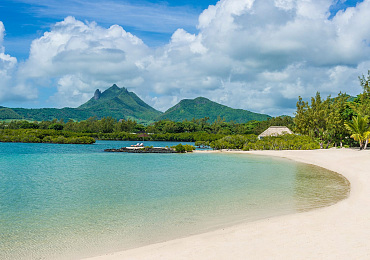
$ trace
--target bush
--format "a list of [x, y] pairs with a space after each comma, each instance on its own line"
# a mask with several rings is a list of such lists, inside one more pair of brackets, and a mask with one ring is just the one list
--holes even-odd
[[195, 144], [195, 146], [200, 147], [198, 148], [203, 147], [209, 147], [210, 146], [210, 142], [208, 141], [196, 141]]
[[220, 149], [243, 149], [243, 148], [246, 144], [253, 143], [257, 141], [257, 136], [253, 134], [249, 134], [251, 135], [235, 135], [227, 136], [215, 141], [210, 144], [211, 148], [219, 150]]
[[193, 152], [194, 149], [195, 151], [195, 147], [191, 145], [185, 144], [187, 145], [182, 145], [181, 143], [175, 146], [170, 147], [174, 149], [176, 149], [174, 150], [178, 153]]
[[253, 143], [249, 143], [244, 145], [243, 150], [287, 150], [307, 150], [320, 149], [320, 144], [309, 136], [302, 136], [291, 134], [290, 135], [272, 136], [268, 137], [264, 137], [264, 138]]
[[153, 148], [153, 146], [144, 146], [146, 147], [140, 149], [147, 151]]
[[48, 130], [40, 129], [3, 129], [5, 130], [0, 129], [0, 142], [13, 142], [36, 143], [48, 143], [71, 144], [90, 144], [95, 143], [95, 139], [89, 136], [80, 136], [81, 134], [53, 130], [47, 129]]
[[57, 137], [52, 139], [52, 143], [54, 143], [63, 144], [68, 143], [67, 140], [68, 139], [63, 136], [59, 136]]
[[170, 148], [174, 148], [177, 153], [185, 153], [186, 151], [184, 146], [181, 144], [181, 143], [177, 145]]
[[59, 130], [63, 130], [64, 126], [62, 124], [58, 123], [54, 123], [50, 125], [49, 124], [48, 129]]
[[182, 146], [184, 147], [186, 152], [193, 152], [194, 149], [195, 151], [195, 147], [191, 145], [185, 144], [187, 145]]
[[81, 137], [71, 137], [66, 139], [66, 143], [71, 144], [91, 144], [95, 143], [95, 139], [91, 137], [83, 136]]
[[211, 143], [211, 147], [214, 149], [242, 149], [247, 151], [250, 150], [306, 150], [319, 149], [320, 147], [319, 143], [310, 137], [308, 136], [301, 136], [292, 134], [290, 135], [286, 135], [266, 137], [260, 140], [257, 139], [257, 136], [253, 135], [247, 135], [245, 136], [241, 135], [227, 136]]
[[29, 136], [24, 136], [20, 141], [24, 143], [40, 143], [41, 141], [41, 139], [33, 135], [27, 135]]
[[53, 138], [51, 137], [53, 136], [45, 136], [42, 140], [43, 143], [51, 143]]

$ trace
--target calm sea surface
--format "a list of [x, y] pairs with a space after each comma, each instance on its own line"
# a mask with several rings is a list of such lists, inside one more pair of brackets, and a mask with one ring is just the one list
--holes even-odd
[[[137, 143], [131, 142], [98, 141], [95, 145], [75, 145], [0, 143], [0, 259], [75, 259], [112, 252], [199, 233], [234, 224], [273, 216], [293, 213], [333, 204], [347, 196], [349, 188], [347, 181], [339, 175], [317, 167], [280, 159], [238, 154], [144, 154], [110, 153], [102, 152], [106, 148], [117, 148]], [[171, 146], [175, 143], [157, 142], [146, 142], [146, 145], [163, 146]]]

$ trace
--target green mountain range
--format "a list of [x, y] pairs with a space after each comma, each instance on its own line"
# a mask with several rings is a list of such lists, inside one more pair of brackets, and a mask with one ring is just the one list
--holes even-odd
[[63, 108], [59, 109], [55, 108], [28, 109], [22, 108], [12, 108], [0, 107], [0, 120], [9, 119], [21, 119], [41, 121], [44, 120], [62, 119], [66, 121], [70, 119], [76, 120], [78, 121], [85, 120], [91, 117], [95, 117], [99, 119], [105, 117], [112, 117], [118, 120], [132, 118], [138, 121], [150, 121], [162, 114], [162, 112], [156, 110], [140, 99], [135, 93], [127, 91], [125, 88], [120, 88], [115, 84], [102, 93], [97, 89], [93, 98], [77, 108]]
[[168, 110], [158, 118], [158, 120], [165, 119], [180, 122], [178, 121], [197, 119], [208, 117], [210, 122], [213, 122], [219, 118], [223, 119], [227, 122], [232, 121], [238, 123], [244, 123], [253, 120], [259, 121], [263, 121], [272, 118], [268, 115], [255, 113], [245, 110], [239, 109], [235, 109], [219, 104], [208, 99], [203, 97], [199, 97], [194, 99], [185, 99], [181, 101], [176, 105]]
[[117, 119], [126, 119], [130, 118], [142, 123], [167, 119], [174, 121], [179, 121], [197, 119], [209, 117], [211, 123], [219, 117], [223, 119], [227, 122], [232, 121], [239, 123], [244, 123], [253, 120], [262, 121], [270, 118], [270, 116], [251, 112], [246, 110], [238, 109], [234, 109], [217, 103], [201, 97], [192, 100], [186, 99], [169, 109], [164, 113], [157, 110], [147, 104], [134, 93], [129, 91], [125, 88], [119, 88], [116, 84], [102, 92], [98, 88], [91, 99], [77, 108], [64, 108], [60, 109], [54, 108], [29, 109], [21, 108], [9, 108], [0, 106], [0, 120], [10, 119], [20, 119], [41, 121], [44, 120], [63, 119], [65, 122], [71, 119], [79, 121], [85, 120], [91, 117], [95, 117], [99, 119], [105, 117], [111, 117]]

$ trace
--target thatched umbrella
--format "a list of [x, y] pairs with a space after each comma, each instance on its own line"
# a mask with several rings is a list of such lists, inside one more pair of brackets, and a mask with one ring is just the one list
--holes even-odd
[[138, 136], [138, 137], [142, 137], [143, 139], [143, 143], [145, 138], [145, 137], [149, 137], [149, 135], [147, 133], [143, 132], [144, 133], [140, 133]]
[[264, 137], [271, 136], [277, 136], [287, 134], [294, 134], [288, 127], [284, 126], [270, 126], [268, 129], [261, 133], [258, 137], [258, 139], [260, 139]]

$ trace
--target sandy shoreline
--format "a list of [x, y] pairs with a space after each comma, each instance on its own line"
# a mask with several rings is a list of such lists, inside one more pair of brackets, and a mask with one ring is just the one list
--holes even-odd
[[246, 223], [202, 234], [151, 245], [121, 252], [89, 258], [91, 260], [146, 259], [370, 259], [370, 151], [362, 151], [347, 149], [331, 149], [329, 150], [299, 151], [265, 151], [239, 152], [241, 153], [283, 157], [301, 162], [317, 165], [339, 173], [349, 180], [351, 184], [351, 192], [348, 198], [332, 206], [298, 214], [288, 215]]

